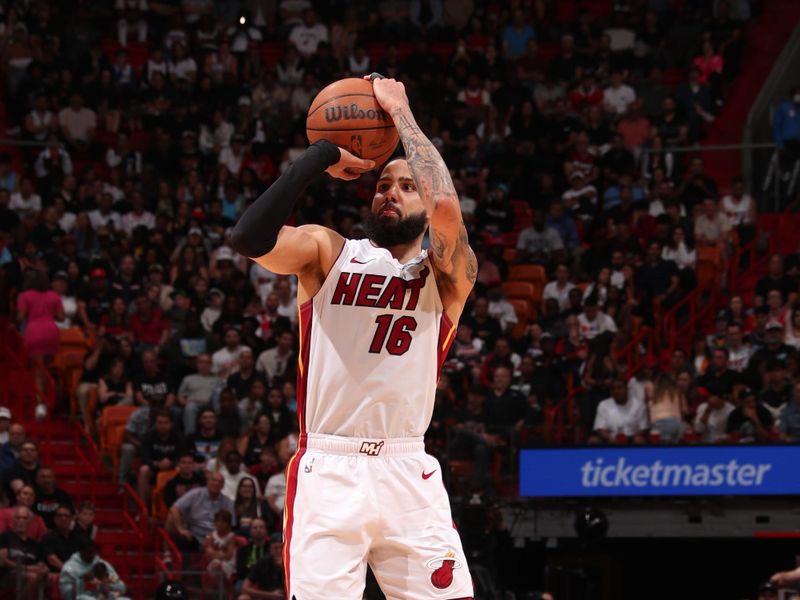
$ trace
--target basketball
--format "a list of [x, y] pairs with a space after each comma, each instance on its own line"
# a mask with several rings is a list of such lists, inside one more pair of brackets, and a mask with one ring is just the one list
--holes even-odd
[[387, 161], [397, 146], [399, 136], [390, 115], [385, 112], [374, 95], [371, 81], [359, 78], [347, 78], [332, 83], [319, 92], [309, 108], [306, 124], [309, 142], [313, 143], [321, 139], [325, 139], [359, 157], [374, 160], [377, 167]]

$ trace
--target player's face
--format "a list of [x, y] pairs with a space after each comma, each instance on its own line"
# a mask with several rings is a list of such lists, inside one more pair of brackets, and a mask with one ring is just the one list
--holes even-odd
[[387, 164], [378, 180], [372, 204], [372, 212], [381, 220], [397, 222], [410, 215], [415, 215], [426, 210], [420, 196], [406, 160], [402, 159], [396, 159]]

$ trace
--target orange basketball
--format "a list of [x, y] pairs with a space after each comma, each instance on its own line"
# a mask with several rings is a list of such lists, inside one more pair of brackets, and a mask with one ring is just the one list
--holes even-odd
[[309, 108], [306, 124], [308, 138], [311, 144], [320, 139], [325, 139], [336, 145], [346, 149], [356, 156], [374, 160], [379, 167], [393, 154], [399, 140], [399, 136], [390, 115], [383, 110], [374, 95], [371, 81], [359, 78], [347, 78], [332, 83], [319, 92]]

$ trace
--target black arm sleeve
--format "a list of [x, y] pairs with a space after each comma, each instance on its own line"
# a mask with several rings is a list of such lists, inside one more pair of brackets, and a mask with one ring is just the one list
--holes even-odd
[[274, 248], [280, 230], [289, 218], [300, 195], [312, 181], [340, 159], [339, 148], [326, 140], [319, 140], [307, 149], [278, 179], [247, 208], [238, 221], [232, 234], [232, 246], [238, 253], [255, 259], [268, 253]]

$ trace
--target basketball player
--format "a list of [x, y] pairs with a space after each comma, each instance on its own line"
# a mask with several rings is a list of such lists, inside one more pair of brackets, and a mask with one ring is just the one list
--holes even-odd
[[[284, 226], [307, 183], [324, 171], [339, 179], [354, 179], [375, 165], [323, 140], [315, 143], [242, 215], [233, 233], [233, 247], [270, 271], [299, 276], [300, 346], [297, 407], [300, 430], [298, 449], [288, 466], [284, 522], [284, 562], [288, 598], [295, 600], [361, 600], [369, 563], [385, 595], [392, 600], [470, 599], [474, 592], [463, 551], [452, 517], [438, 462], [424, 452], [423, 436], [432, 416], [436, 381], [465, 302], [476, 279], [477, 261], [469, 245], [457, 196], [447, 168], [437, 150], [416, 124], [402, 82], [379, 78], [372, 81], [377, 100], [394, 121], [407, 156], [390, 162], [381, 171], [366, 228], [370, 239], [348, 241], [332, 230], [316, 225]], [[430, 234], [430, 252], [421, 249], [426, 228]]]

